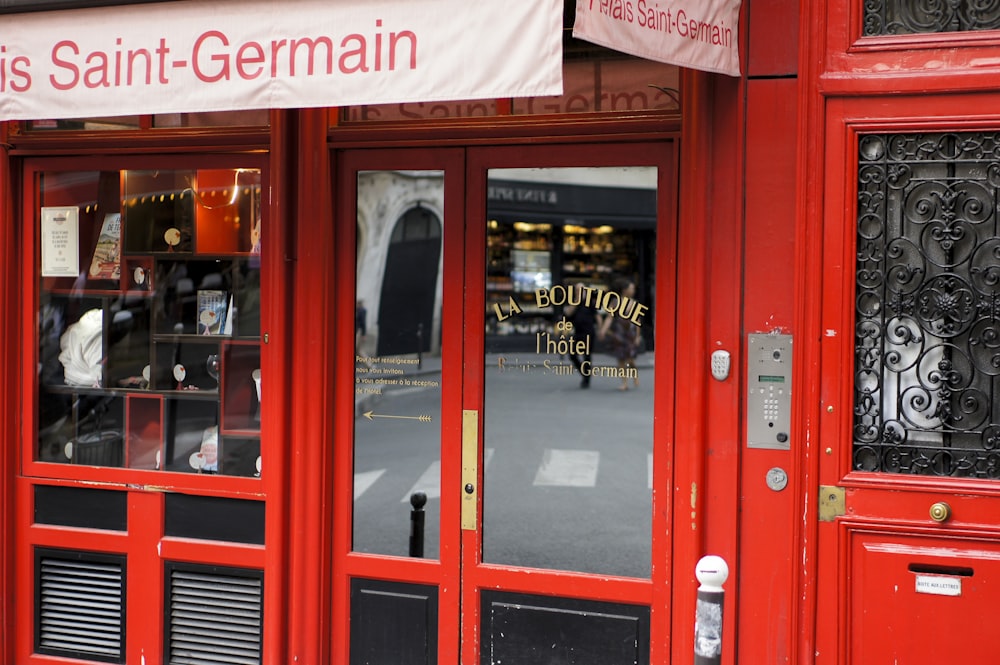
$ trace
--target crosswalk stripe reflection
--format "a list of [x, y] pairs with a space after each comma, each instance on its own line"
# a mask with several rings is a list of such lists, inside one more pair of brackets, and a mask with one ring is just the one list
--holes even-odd
[[[536, 472], [533, 483], [536, 486], [553, 487], [595, 487], [600, 461], [600, 451], [556, 449], [546, 449], [541, 463]], [[428, 499], [440, 499], [440, 460], [432, 461], [408, 492], [401, 498], [401, 502], [409, 503], [411, 495], [416, 492], [424, 492]], [[386, 469], [376, 469], [354, 474], [354, 500], [358, 499], [385, 473]], [[653, 455], [648, 453], [646, 463], [647, 488], [652, 489]], [[485, 466], [489, 466], [495, 452], [495, 448], [487, 448], [484, 454]]]
[[354, 474], [354, 500], [358, 499], [385, 471], [385, 469], [379, 469], [371, 471]]
[[534, 486], [565, 487], [595, 487], [597, 474], [601, 454], [597, 451], [556, 449], [546, 449], [542, 462], [537, 471], [534, 481]]

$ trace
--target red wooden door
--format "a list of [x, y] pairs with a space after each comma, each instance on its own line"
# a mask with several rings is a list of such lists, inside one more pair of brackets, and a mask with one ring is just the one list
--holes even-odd
[[[343, 662], [467, 663], [548, 662], [573, 655], [577, 663], [663, 662], [669, 649], [669, 561], [668, 512], [673, 316], [673, 157], [670, 143], [663, 144], [470, 149], [348, 151], [337, 156], [338, 209], [337, 316], [356, 320], [353, 330], [338, 326], [335, 429], [334, 659]], [[631, 333], [639, 335], [631, 354], [620, 354], [612, 340]]]
[[983, 100], [926, 102], [926, 115], [943, 118], [935, 122], [907, 120], [911, 105], [841, 101], [831, 104], [824, 241], [821, 442], [819, 503], [818, 650], [821, 663], [881, 663], [992, 662], [1000, 644], [989, 619], [1000, 596], [1000, 534], [995, 527], [1000, 510], [1000, 377], [997, 345], [997, 248], [1000, 231], [995, 180], [997, 132], [958, 120], [962, 108], [982, 107]]

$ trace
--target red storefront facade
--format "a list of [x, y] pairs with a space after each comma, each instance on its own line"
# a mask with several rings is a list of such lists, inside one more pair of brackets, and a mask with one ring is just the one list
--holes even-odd
[[[82, 122], [5, 122], [0, 167], [3, 333], [0, 480], [0, 661], [14, 663], [293, 663], [695, 663], [695, 654], [732, 663], [988, 662], [995, 647], [988, 625], [997, 580], [1000, 411], [996, 342], [998, 244], [995, 80], [999, 25], [986, 9], [910, 10], [902, 3], [833, 0], [815, 5], [749, 0], [741, 8], [741, 78], [648, 63], [565, 38], [563, 97], [108, 118]], [[729, 564], [721, 635], [698, 609], [695, 565], [707, 553]], [[642, 342], [631, 359], [614, 342], [625, 333]]]

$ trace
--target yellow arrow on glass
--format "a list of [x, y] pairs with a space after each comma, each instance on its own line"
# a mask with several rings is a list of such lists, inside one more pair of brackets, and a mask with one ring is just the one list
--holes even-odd
[[428, 415], [412, 416], [390, 415], [376, 414], [372, 411], [368, 411], [363, 414], [364, 417], [370, 420], [377, 418], [404, 419], [416, 420], [420, 422], [432, 422], [432, 417]]

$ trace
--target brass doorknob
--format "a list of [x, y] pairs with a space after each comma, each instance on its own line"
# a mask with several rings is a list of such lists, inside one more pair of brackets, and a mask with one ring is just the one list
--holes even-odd
[[951, 517], [951, 508], [947, 502], [935, 502], [930, 508], [929, 513], [932, 520], [939, 523], [943, 523]]

